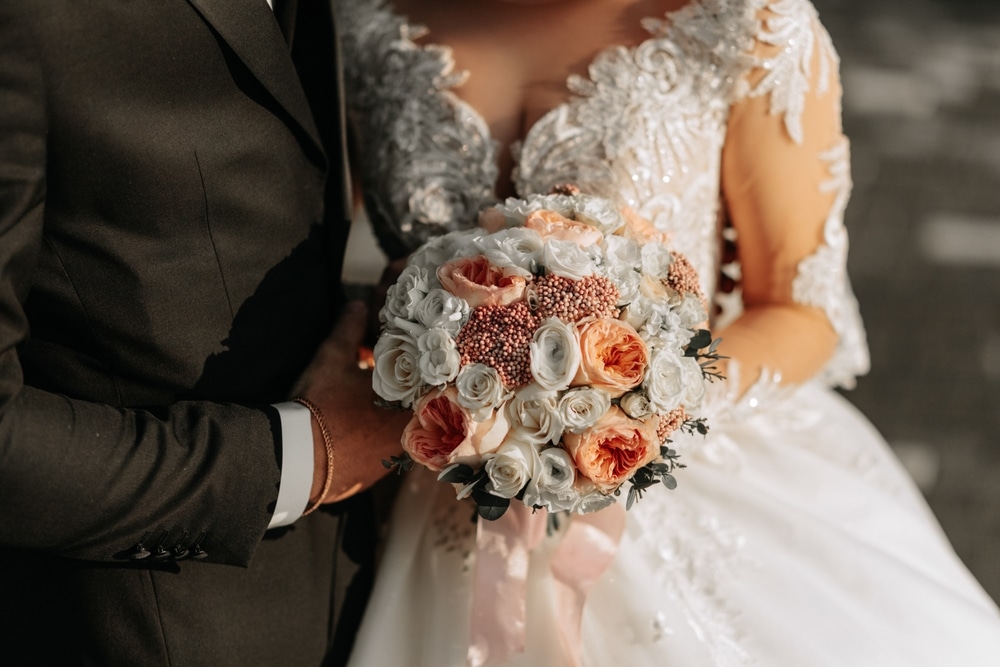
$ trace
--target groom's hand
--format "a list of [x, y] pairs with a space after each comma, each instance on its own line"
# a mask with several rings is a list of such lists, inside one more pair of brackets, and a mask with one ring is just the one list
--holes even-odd
[[[357, 352], [365, 334], [367, 310], [363, 302], [355, 301], [347, 305], [331, 335], [326, 339], [296, 385], [295, 395], [308, 399], [322, 412], [333, 440], [334, 456], [332, 487], [322, 502], [336, 502], [368, 488], [387, 473], [381, 462], [401, 453], [401, 434], [410, 417], [409, 412], [390, 411], [376, 406], [371, 372], [358, 367]], [[320, 494], [326, 478], [327, 456], [319, 425], [312, 419], [315, 464], [310, 503], [314, 502]]]

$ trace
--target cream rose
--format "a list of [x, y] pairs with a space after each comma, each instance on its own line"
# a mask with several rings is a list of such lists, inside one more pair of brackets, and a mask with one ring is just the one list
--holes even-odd
[[512, 498], [518, 494], [535, 474], [538, 466], [538, 453], [535, 445], [519, 440], [514, 439], [506, 441], [485, 464], [485, 470], [489, 480], [485, 489], [491, 494], [505, 498]]
[[563, 428], [558, 413], [558, 394], [553, 391], [544, 390], [534, 382], [515, 392], [514, 396], [505, 406], [512, 433], [516, 437], [535, 444], [544, 444], [557, 441]]
[[440, 288], [435, 288], [430, 290], [414, 309], [414, 317], [422, 326], [428, 329], [440, 328], [453, 335], [457, 334], [469, 315], [469, 304], [461, 299]]
[[591, 481], [601, 492], [610, 493], [616, 489], [639, 469], [654, 460], [659, 453], [654, 420], [639, 421], [631, 419], [617, 407], [612, 407], [594, 426], [580, 434], [566, 433], [563, 437], [563, 446], [572, 457], [580, 474]]
[[666, 245], [654, 243], [647, 243], [641, 247], [641, 264], [643, 273], [647, 276], [655, 278], [666, 278], [669, 272], [670, 265], [673, 261], [673, 257], [670, 249]]
[[373, 350], [375, 362], [372, 381], [374, 393], [388, 401], [399, 401], [405, 407], [411, 406], [422, 386], [418, 361], [420, 354], [415, 341], [410, 335], [403, 333], [386, 333], [381, 334]]
[[651, 404], [656, 411], [665, 414], [681, 405], [684, 400], [686, 391], [686, 379], [691, 376], [686, 374], [682, 358], [677, 351], [670, 347], [657, 348], [652, 356], [644, 384], [644, 388]]
[[541, 450], [535, 472], [524, 491], [523, 501], [527, 507], [541, 507], [553, 512], [573, 510], [580, 497], [574, 488], [576, 477], [575, 466], [571, 457], [565, 450], [559, 447], [549, 447]]
[[551, 240], [544, 244], [542, 263], [549, 273], [574, 280], [578, 280], [594, 274], [596, 270], [596, 265], [587, 250], [573, 241]]
[[480, 363], [474, 363], [462, 367], [457, 376], [455, 383], [458, 394], [458, 402], [472, 412], [475, 418], [482, 419], [493, 410], [499, 407], [513, 395], [505, 389], [502, 379], [496, 369]]
[[580, 328], [581, 365], [571, 385], [576, 386], [592, 386], [606, 390], [614, 398], [621, 396], [624, 392], [637, 386], [642, 382], [649, 355], [646, 344], [635, 330], [627, 323], [612, 318], [601, 318], [583, 324]]
[[385, 303], [379, 314], [379, 318], [382, 323], [394, 323], [396, 319], [411, 320], [415, 319], [416, 310], [430, 289], [429, 276], [427, 270], [418, 266], [408, 265], [402, 272], [397, 280], [387, 291]]
[[626, 223], [622, 215], [608, 199], [583, 194], [575, 196], [575, 218], [580, 221], [595, 226], [605, 234], [611, 234], [622, 228]]
[[647, 396], [640, 392], [628, 392], [620, 398], [620, 408], [630, 417], [634, 419], [643, 420], [651, 416], [653, 412], [650, 402]]
[[611, 397], [607, 392], [601, 389], [588, 387], [578, 387], [564, 393], [558, 404], [559, 414], [565, 430], [577, 434], [581, 433], [595, 424], [611, 408]]
[[522, 228], [513, 228], [483, 237], [477, 244], [480, 251], [492, 264], [503, 269], [508, 274], [528, 277], [535, 271], [542, 256], [543, 246], [542, 238], [534, 231]]
[[473, 308], [486, 305], [509, 305], [522, 299], [526, 283], [525, 277], [518, 275], [506, 275], [502, 269], [491, 264], [487, 258], [482, 256], [459, 258], [440, 266], [437, 271], [437, 276], [443, 288], [452, 294], [463, 299]]
[[561, 390], [567, 388], [577, 373], [581, 358], [579, 342], [575, 328], [556, 318], [548, 318], [537, 328], [530, 346], [530, 368], [533, 378], [545, 390]]

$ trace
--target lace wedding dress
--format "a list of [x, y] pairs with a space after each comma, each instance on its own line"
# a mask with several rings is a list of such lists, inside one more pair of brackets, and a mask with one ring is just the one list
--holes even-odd
[[[756, 265], [774, 267], [754, 296], [820, 307], [839, 336], [838, 351], [817, 378], [795, 387], [767, 370], [740, 398], [720, 390], [707, 407], [710, 435], [674, 442], [687, 465], [674, 492], [653, 488], [630, 511], [614, 562], [589, 592], [582, 622], [582, 662], [590, 667], [639, 666], [983, 666], [1000, 664], [1000, 621], [996, 607], [958, 560], [918, 492], [870, 423], [829, 387], [850, 384], [868, 365], [864, 334], [846, 274], [847, 237], [842, 220], [850, 189], [848, 145], [840, 132], [837, 57], [808, 0], [696, 0], [681, 10], [643, 22], [650, 37], [637, 46], [608, 48], [590, 65], [588, 77], [569, 77], [573, 99], [540, 118], [514, 152], [518, 194], [545, 193], [555, 184], [570, 183], [630, 206], [666, 232], [699, 269], [706, 294], [717, 293], [721, 321], [739, 314], [740, 294], [721, 294], [717, 286], [739, 268], [722, 262], [723, 210], [789, 243], [772, 244]], [[433, 235], [461, 227], [494, 200], [498, 150], [483, 119], [451, 91], [461, 82], [447, 48], [415, 42], [425, 34], [380, 0], [339, 1], [348, 106], [361, 149], [359, 164], [368, 211], [384, 249], [400, 257]], [[350, 666], [461, 666], [467, 662], [476, 537], [469, 506], [456, 501], [451, 487], [416, 469], [404, 477], [376, 583]], [[561, 535], [557, 532], [532, 553], [528, 567], [526, 651], [502, 664], [536, 667], [570, 664], [556, 633], [557, 618], [549, 559]], [[786, 249], [803, 233], [813, 240], [805, 256]], [[760, 249], [740, 243], [744, 264]]]

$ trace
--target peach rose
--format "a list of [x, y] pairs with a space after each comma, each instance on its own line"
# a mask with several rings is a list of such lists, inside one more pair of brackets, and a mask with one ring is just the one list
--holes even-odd
[[525, 228], [535, 231], [545, 240], [555, 239], [572, 241], [583, 247], [600, 244], [604, 238], [602, 232], [593, 226], [567, 218], [557, 212], [549, 210], [540, 210], [532, 213], [528, 216], [524, 224]]
[[647, 346], [633, 327], [625, 322], [610, 318], [602, 318], [583, 323], [579, 329], [580, 336], [581, 364], [570, 386], [591, 386], [603, 389], [616, 398], [640, 384], [649, 361], [649, 352]]
[[526, 282], [524, 277], [516, 275], [505, 275], [503, 270], [491, 264], [486, 257], [476, 256], [457, 259], [446, 263], [438, 268], [437, 276], [445, 290], [465, 300], [471, 308], [487, 305], [498, 305], [505, 306], [519, 301], [523, 298]]
[[670, 235], [657, 229], [652, 223], [639, 215], [636, 211], [629, 207], [624, 207], [621, 212], [622, 216], [626, 224], [616, 232], [625, 237], [641, 243], [648, 243], [646, 242], [665, 244], [669, 243], [670, 239]]
[[659, 446], [656, 436], [656, 418], [639, 421], [630, 418], [616, 406], [612, 406], [608, 412], [593, 426], [580, 434], [566, 433], [563, 438], [562, 445], [573, 459], [580, 474], [591, 481], [604, 493], [610, 493], [620, 486], [640, 468], [653, 461], [659, 455]]
[[474, 422], [470, 411], [459, 404], [457, 391], [453, 385], [442, 390], [431, 392], [418, 401], [414, 408], [414, 416], [404, 430], [402, 437], [402, 448], [418, 463], [434, 471], [439, 471], [455, 462], [479, 465], [482, 456], [498, 449], [509, 429], [508, 424], [502, 412], [492, 414], [486, 421]]

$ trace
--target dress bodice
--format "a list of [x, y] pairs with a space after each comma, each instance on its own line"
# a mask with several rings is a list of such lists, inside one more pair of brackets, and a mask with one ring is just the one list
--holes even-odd
[[[642, 22], [650, 36], [635, 47], [613, 46], [602, 51], [589, 66], [588, 76], [570, 76], [566, 82], [573, 96], [541, 117], [514, 148], [514, 181], [519, 196], [548, 192], [556, 184], [569, 183], [629, 206], [671, 236], [673, 245], [697, 266], [705, 294], [715, 294], [720, 267], [723, 201], [721, 170], [731, 108], [744, 98], [768, 96], [771, 114], [782, 114], [787, 140], [803, 143], [803, 100], [810, 89], [827, 87], [838, 59], [808, 0], [695, 0], [680, 10]], [[338, 3], [346, 73], [347, 103], [358, 147], [359, 169], [367, 211], [382, 246], [390, 256], [401, 257], [432, 236], [474, 224], [478, 211], [496, 201], [497, 147], [483, 118], [452, 92], [467, 75], [456, 71], [448, 47], [415, 42], [427, 32], [409, 23], [382, 0], [346, 0]], [[814, 157], [825, 163], [827, 178], [816, 189], [837, 193], [816, 252], [801, 263], [793, 287], [796, 301], [824, 308], [841, 338], [841, 349], [827, 370], [827, 380], [847, 384], [868, 366], [863, 332], [846, 276], [847, 241], [842, 219], [850, 188], [846, 139]], [[730, 318], [739, 302], [729, 299]]]

